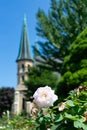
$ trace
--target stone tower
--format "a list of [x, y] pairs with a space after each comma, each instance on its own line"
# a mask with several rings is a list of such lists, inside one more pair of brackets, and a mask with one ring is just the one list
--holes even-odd
[[28, 67], [31, 66], [33, 66], [33, 60], [31, 59], [30, 50], [28, 37], [27, 26], [26, 21], [26, 17], [24, 17], [24, 20], [23, 25], [21, 38], [20, 43], [18, 56], [16, 61], [17, 63], [17, 81], [18, 79], [17, 88], [15, 90], [14, 105], [14, 113], [18, 114], [22, 112], [25, 108], [25, 102], [26, 102], [24, 94], [27, 90], [26, 86], [24, 84], [24, 80], [27, 80], [27, 77], [26, 72], [28, 71]]

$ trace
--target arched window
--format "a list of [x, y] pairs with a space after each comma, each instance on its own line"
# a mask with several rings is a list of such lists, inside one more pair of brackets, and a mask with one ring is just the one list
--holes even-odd
[[24, 76], [22, 76], [22, 82], [24, 82]]
[[22, 69], [21, 67], [22, 71], [23, 73], [25, 71], [24, 64], [22, 64]]

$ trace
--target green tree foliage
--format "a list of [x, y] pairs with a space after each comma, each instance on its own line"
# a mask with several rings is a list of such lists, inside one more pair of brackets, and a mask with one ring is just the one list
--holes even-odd
[[38, 54], [43, 60], [36, 58], [36, 60], [40, 63], [39, 66], [50, 69], [56, 71], [61, 72], [62, 68], [62, 65], [64, 58], [68, 53], [68, 49], [69, 47], [78, 35], [87, 25], [87, 0], [51, 0], [51, 3], [50, 8], [48, 12], [48, 14], [46, 14], [43, 10], [39, 9], [37, 15], [37, 25], [36, 29], [37, 31], [37, 35], [41, 37], [42, 38], [41, 40], [37, 42], [38, 47], [34, 47], [35, 53], [36, 54]]
[[34, 93], [38, 87], [43, 87], [47, 85], [54, 89], [55, 89], [55, 88], [57, 84], [58, 76], [57, 75], [52, 73], [52, 72], [48, 70], [44, 70], [40, 68], [36, 67], [30, 67], [28, 73], [27, 72], [28, 78], [29, 79], [25, 81], [25, 85], [27, 86], [28, 90], [26, 94], [26, 95], [28, 98], [28, 100], [30, 96], [31, 97]]
[[60, 81], [59, 82], [58, 87], [57, 89], [58, 93], [63, 94], [63, 95], [67, 93], [72, 89], [74, 89], [74, 88], [79, 86], [80, 85], [87, 85], [87, 27], [77, 38], [72, 44], [69, 49], [69, 55], [68, 55], [64, 58], [63, 71], [63, 75]]
[[2, 113], [7, 111], [7, 110], [11, 111], [12, 107], [13, 100], [14, 96], [14, 88], [6, 87], [7, 88], [2, 87], [1, 89], [0, 87], [0, 115], [1, 117]]

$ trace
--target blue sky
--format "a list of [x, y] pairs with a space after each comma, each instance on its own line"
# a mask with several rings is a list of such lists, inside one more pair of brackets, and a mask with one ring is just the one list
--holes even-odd
[[35, 31], [36, 23], [36, 14], [39, 8], [43, 9], [46, 13], [47, 12], [50, 6], [50, 0], [0, 0], [0, 87], [4, 86], [7, 87], [16, 87], [17, 85], [17, 69], [16, 58], [17, 58], [20, 41], [21, 33], [22, 29], [23, 21], [24, 14], [26, 14], [27, 22], [28, 31], [30, 44], [31, 48], [31, 53], [32, 51], [32, 46], [37, 39], [39, 40], [38, 36], [36, 34], [36, 29]]

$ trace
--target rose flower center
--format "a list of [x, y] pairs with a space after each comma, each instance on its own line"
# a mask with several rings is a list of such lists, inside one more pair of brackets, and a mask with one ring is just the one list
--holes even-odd
[[43, 92], [42, 97], [46, 98], [47, 96], [48, 95], [44, 93]]

